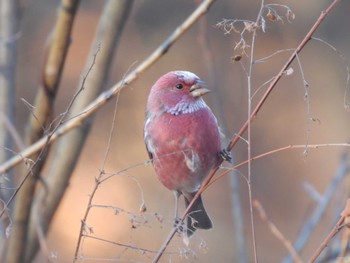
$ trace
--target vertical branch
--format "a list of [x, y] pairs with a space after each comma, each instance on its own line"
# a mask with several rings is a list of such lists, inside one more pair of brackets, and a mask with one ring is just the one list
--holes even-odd
[[73, 262], [76, 262], [78, 260], [79, 256], [78, 257], [79, 252], [82, 248], [82, 244], [83, 236], [86, 232], [85, 229], [87, 225], [87, 219], [90, 213], [92, 207], [92, 203], [99, 186], [102, 182], [103, 177], [105, 174], [105, 167], [109, 154], [112, 140], [114, 136], [115, 131], [116, 121], [118, 107], [119, 97], [119, 93], [116, 98], [115, 106], [113, 116], [111, 128], [109, 135], [107, 146], [104, 157], [101, 169], [100, 170], [99, 176], [95, 179], [95, 184], [94, 188], [89, 196], [89, 200], [82, 220], [81, 221], [81, 225], [74, 255], [74, 259]]
[[261, 108], [278, 82], [282, 77], [284, 73], [309, 41], [315, 32], [327, 16], [334, 8], [338, 4], [340, 0], [334, 0], [329, 6], [326, 10], [322, 11], [322, 12], [317, 20], [303, 39], [295, 50], [294, 52], [281, 69], [279, 73], [274, 77], [269, 86], [265, 92], [255, 108], [249, 118], [234, 137], [226, 149], [231, 150], [234, 146], [240, 139], [240, 138], [245, 132], [250, 124], [256, 117]]
[[[26, 257], [27, 262], [34, 257], [38, 247], [36, 231], [37, 225], [43, 227], [40, 231], [46, 233], [49, 227], [52, 218], [60, 202], [67, 187], [70, 178], [77, 162], [91, 126], [91, 122], [86, 122], [76, 130], [66, 136], [59, 141], [54, 153], [57, 158], [53, 157], [48, 170], [47, 183], [47, 187], [40, 189], [34, 203], [34, 207], [31, 213], [31, 220]], [[110, 68], [115, 50], [119, 41], [133, 2], [125, 0], [121, 1], [109, 0], [106, 4], [101, 17], [99, 26], [89, 58], [96, 59], [93, 72], [92, 70], [83, 82], [78, 85], [78, 89], [85, 89], [76, 99], [71, 109], [70, 116], [75, 116], [99, 94], [107, 81]], [[91, 60], [86, 63], [86, 69], [91, 68]], [[96, 58], [95, 55], [97, 49], [101, 50]]]
[[[10, 152], [4, 149], [6, 148], [11, 149], [13, 144], [13, 139], [11, 138], [11, 134], [6, 121], [13, 122], [15, 114], [15, 78], [17, 55], [17, 45], [19, 25], [18, 27], [19, 19], [19, 2], [16, 0], [1, 0], [0, 3], [0, 110], [2, 113], [0, 116], [0, 141], [1, 150], [0, 151], [0, 164], [8, 159]], [[6, 200], [9, 196], [9, 192], [5, 189], [1, 188], [1, 198]], [[5, 179], [6, 175], [1, 177], [1, 185], [6, 186], [7, 184]], [[2, 128], [7, 126], [7, 129]]]
[[[213, 59], [214, 57], [211, 51], [210, 44], [210, 40], [207, 33], [207, 17], [202, 17], [199, 21], [199, 29], [198, 40], [199, 44], [203, 51], [204, 56], [203, 56], [211, 84], [210, 87], [216, 89], [215, 96], [213, 96], [216, 111], [218, 112], [217, 116], [219, 120], [220, 126], [223, 131], [225, 135], [229, 134], [228, 126], [225, 118], [221, 101], [221, 95], [217, 85], [219, 82], [216, 76], [220, 76], [213, 65]], [[244, 230], [244, 223], [242, 207], [240, 193], [240, 183], [239, 179], [234, 171], [229, 174], [230, 187], [231, 207], [234, 229], [234, 233], [235, 242], [234, 246], [236, 251], [238, 255], [238, 259], [240, 263], [247, 263], [246, 248], [246, 244]], [[225, 146], [229, 141], [224, 141]], [[196, 0], [197, 4], [199, 3], [199, 0]]]
[[[62, 0], [55, 27], [49, 46], [44, 67], [42, 86], [36, 97], [35, 105], [26, 130], [25, 142], [28, 146], [41, 138], [45, 131], [44, 129], [51, 123], [53, 114], [53, 106], [67, 53], [70, 42], [70, 37], [76, 12], [79, 2], [76, 0]], [[7, 262], [22, 262], [25, 250], [30, 212], [34, 195], [36, 183], [39, 177], [39, 173], [45, 161], [46, 151], [40, 158], [35, 166], [30, 172], [29, 175], [27, 170], [23, 168], [23, 174], [27, 174], [24, 178], [25, 182], [17, 197], [14, 212], [14, 227], [10, 237], [9, 246], [7, 252]], [[34, 153], [30, 158], [37, 159], [39, 155]]]
[[[251, 112], [247, 120], [238, 132], [232, 139], [226, 149], [227, 151], [231, 151], [236, 144], [247, 130], [250, 125], [254, 120], [267, 99], [275, 87], [278, 82], [282, 77], [284, 72], [285, 72], [296, 57], [306, 45], [322, 22], [333, 9], [340, 0], [334, 0], [325, 11], [323, 11], [317, 20], [303, 39], [298, 46], [295, 51], [287, 61], [281, 69], [279, 73], [274, 77], [269, 86], [265, 92], [262, 96], [256, 107]], [[208, 177], [204, 180], [201, 187], [190, 203], [180, 219], [181, 222], [188, 213], [199, 196], [204, 191], [211, 181], [217, 171], [223, 160], [221, 160], [217, 165], [211, 172]], [[160, 248], [157, 254], [154, 258], [152, 262], [159, 262], [162, 255], [170, 243], [176, 232], [176, 228], [174, 227]], [[251, 215], [253, 210], [252, 201], [252, 196], [250, 196], [250, 205]], [[255, 249], [255, 261], [257, 261], [256, 248]], [[254, 226], [253, 218], [251, 219], [252, 226]], [[251, 162], [252, 158], [247, 161]], [[248, 186], [251, 187], [249, 183], [248, 182]], [[262, 7], [263, 5], [263, 0], [262, 1]], [[252, 47], [254, 43], [253, 40]], [[253, 61], [251, 61], [252, 66]], [[259, 10], [262, 12], [262, 9]]]
[[103, 106], [111, 100], [115, 96], [139, 77], [142, 73], [148, 69], [164, 55], [168, 52], [171, 47], [197, 20], [201, 16], [208, 10], [215, 0], [204, 0], [200, 6], [182, 23], [147, 57], [132, 71], [121, 80], [106, 91], [102, 93], [78, 113], [74, 118], [70, 118], [61, 125], [49, 136], [44, 136], [36, 142], [8, 160], [4, 163], [0, 165], [0, 175], [8, 171], [20, 163], [26, 158], [36, 152], [40, 151], [47, 143], [51, 143], [75, 128], [80, 127], [84, 121], [90, 117]]
[[[10, 152], [5, 149], [13, 149], [13, 140], [11, 136], [11, 129], [15, 114], [15, 77], [17, 57], [17, 42], [19, 34], [19, 0], [0, 0], [0, 113], [0, 163], [5, 162], [10, 156]], [[10, 192], [9, 188], [13, 188], [13, 176], [9, 173], [0, 176], [0, 196], [1, 206], [9, 200], [10, 196]], [[0, 219], [0, 255], [2, 255], [5, 249], [6, 232], [9, 222], [7, 216], [3, 215]]]
[[[258, 261], [257, 251], [256, 238], [254, 219], [252, 187], [251, 164], [251, 146], [252, 148], [251, 141], [251, 122], [248, 122], [247, 128], [247, 132], [248, 162], [248, 178], [247, 182], [248, 184], [249, 206], [250, 214], [251, 232], [252, 230], [253, 247], [254, 261], [257, 263]], [[252, 39], [250, 57], [247, 80], [248, 90], [248, 120], [252, 115], [252, 78], [253, 74], [254, 58], [255, 54], [254, 52], [256, 37], [256, 30], [253, 31]], [[259, 12], [255, 23], [255, 27], [258, 28], [262, 17], [264, 6], [264, 0], [261, 0], [261, 4]]]
[[69, 46], [71, 42], [71, 34], [76, 13], [80, 0], [61, 0], [61, 5], [58, 14], [56, 24], [52, 33], [49, 37], [47, 52], [45, 55], [45, 62], [43, 67], [41, 88], [36, 97], [32, 115], [30, 117], [26, 132], [26, 144], [31, 144], [41, 138], [43, 134], [52, 122], [53, 117], [54, 101], [57, 93]]

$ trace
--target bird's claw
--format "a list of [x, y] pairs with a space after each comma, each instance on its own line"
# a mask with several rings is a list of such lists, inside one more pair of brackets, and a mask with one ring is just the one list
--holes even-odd
[[224, 160], [230, 163], [232, 163], [232, 159], [231, 152], [227, 151], [228, 150], [224, 149], [220, 151], [220, 157]]
[[176, 228], [178, 233], [183, 233], [184, 231], [183, 223], [181, 219], [178, 217], [177, 216], [174, 220], [174, 228]]

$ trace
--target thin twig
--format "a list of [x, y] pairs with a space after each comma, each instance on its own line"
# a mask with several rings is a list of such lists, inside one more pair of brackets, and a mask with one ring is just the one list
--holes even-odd
[[[58, 123], [53, 129], [53, 130], [46, 136], [42, 138], [45, 139], [43, 147], [37, 150], [41, 150], [39, 154], [38, 153], [37, 161], [34, 162], [30, 167], [28, 173], [24, 176], [19, 185], [11, 196], [6, 205], [9, 206], [29, 176], [33, 175], [33, 170], [38, 163], [41, 159], [41, 155], [42, 157], [46, 151], [48, 146], [50, 145], [51, 139], [52, 137], [61, 126], [63, 123], [63, 121], [69, 112], [74, 102], [77, 98], [79, 93], [84, 89], [84, 85], [82, 85], [80, 89], [75, 93], [68, 106], [65, 112], [65, 113], [60, 116], [60, 121], [58, 121]], [[94, 63], [97, 53], [96, 53], [93, 60], [91, 67], [89, 69], [87, 75], [90, 72]], [[19, 156], [21, 160], [26, 160], [26, 157], [21, 155], [21, 152], [16, 155]], [[0, 213], [0, 217], [1, 217], [4, 211], [3, 209]]]
[[[49, 139], [48, 143], [51, 143], [74, 128], [79, 127], [85, 119], [92, 115], [109, 101], [127, 86], [137, 79], [141, 74], [161, 58], [170, 48], [202, 15], [206, 13], [209, 8], [216, 0], [206, 0], [180, 25], [174, 30], [172, 34], [137, 67], [122, 80], [117, 83], [108, 90], [104, 92], [82, 110], [81, 113], [76, 115], [78, 116], [67, 121], [55, 131]], [[46, 143], [48, 136], [44, 136], [38, 141], [19, 153], [18, 155], [11, 158], [0, 166], [0, 175], [6, 172], [20, 163], [23, 159], [40, 150]]]
[[111, 144], [115, 130], [117, 113], [119, 98], [119, 93], [116, 99], [113, 115], [112, 122], [106, 149], [102, 164], [101, 171], [99, 174], [98, 178], [95, 179], [95, 186], [91, 194], [90, 195], [87, 207], [83, 218], [81, 221], [81, 225], [79, 233], [79, 235], [76, 247], [74, 259], [74, 263], [78, 258], [78, 254], [80, 249], [85, 227], [89, 213], [92, 207], [92, 201], [104, 175], [104, 171], [107, 160], [110, 150]]
[[[227, 151], [231, 151], [236, 144], [245, 132], [250, 124], [256, 117], [261, 108], [278, 82], [284, 74], [287, 69], [304, 47], [309, 41], [311, 37], [315, 32], [322, 22], [333, 9], [340, 0], [334, 0], [326, 10], [322, 12], [317, 20], [314, 24], [301, 42], [295, 50], [295, 51], [287, 61], [280, 71], [273, 80], [270, 85], [253, 111], [248, 119], [238, 132], [233, 138], [227, 147]], [[221, 160], [204, 181], [201, 187], [190, 203], [179, 220], [180, 224], [184, 219], [192, 207], [195, 201], [203, 192], [214, 176], [219, 168], [223, 160]], [[159, 261], [160, 258], [176, 233], [177, 229], [178, 228], [174, 227], [160, 248], [159, 252], [153, 260], [154, 263]], [[250, 159], [245, 162], [249, 162], [252, 160]]]
[[[129, 245], [117, 242], [116, 242], [102, 238], [90, 235], [83, 234], [85, 238], [89, 238], [107, 243], [115, 245], [129, 249], [131, 249], [137, 251], [138, 251], [144, 254], [145, 253], [150, 253], [154, 254], [158, 252], [157, 251], [144, 248], [138, 247], [140, 246]], [[176, 252], [168, 252], [165, 254], [169, 254], [176, 255], [180, 253]]]
[[[248, 262], [247, 258], [246, 239], [246, 235], [244, 234], [245, 224], [243, 216], [242, 204], [240, 194], [240, 182], [237, 176], [233, 175], [229, 177], [231, 190], [230, 193], [232, 217], [232, 221], [234, 228], [235, 236], [234, 234], [235, 243], [231, 245], [238, 255], [238, 260], [240, 263], [244, 263]], [[208, 76], [211, 83], [212, 84], [216, 83], [220, 74], [212, 62], [215, 56], [210, 45], [210, 39], [208, 33], [208, 20], [206, 15], [199, 20], [199, 29], [197, 39], [202, 51]], [[220, 94], [217, 89], [213, 91], [217, 94], [214, 98], [215, 107], [220, 126], [224, 134], [229, 134], [228, 126], [224, 116], [222, 103]], [[200, 4], [201, 0], [196, 0], [196, 4]], [[215, 84], [209, 86], [218, 88]], [[224, 144], [228, 143], [228, 138], [227, 141], [223, 141]], [[234, 163], [234, 159], [233, 157], [232, 163]]]
[[253, 204], [255, 208], [258, 212], [262, 221], [264, 221], [268, 226], [271, 232], [277, 239], [281, 241], [281, 242], [289, 252], [292, 255], [294, 262], [298, 263], [302, 263], [303, 262], [291, 243], [283, 234], [278, 228], [268, 217], [263, 207], [259, 201], [254, 199]]
[[22, 150], [25, 148], [24, 142], [23, 141], [19, 133], [16, 129], [12, 122], [4, 113], [2, 110], [0, 113], [0, 119], [3, 118], [4, 126], [7, 130], [11, 136], [13, 141], [14, 142], [17, 149]]
[[247, 130], [248, 126], [256, 117], [261, 108], [278, 82], [284, 74], [284, 73], [297, 56], [309, 41], [322, 22], [333, 9], [340, 0], [334, 0], [326, 10], [322, 12], [317, 20], [314, 24], [301, 42], [295, 50], [294, 52], [272, 81], [256, 107], [249, 118], [236, 135], [230, 143], [226, 149], [230, 151], [239, 140], [239, 136], [242, 136], [245, 131]]
[[[322, 197], [321, 202], [319, 202], [311, 217], [304, 224], [294, 244], [294, 248], [299, 254], [307, 243], [313, 231], [322, 217], [332, 198], [335, 193], [338, 186], [343, 180], [348, 173], [350, 169], [349, 167], [347, 155], [345, 154], [341, 157], [341, 162], [337, 171], [335, 175]], [[283, 260], [284, 263], [290, 262], [292, 261], [290, 257]]]
[[[225, 176], [233, 170], [235, 170], [245, 165], [250, 161], [250, 162], [275, 154], [288, 150], [295, 149], [301, 149], [306, 147], [306, 145], [304, 144], [301, 144], [297, 145], [290, 145], [274, 149], [255, 156], [250, 159], [251, 160], [246, 160], [234, 166], [227, 169], [223, 172], [218, 175], [209, 182], [204, 188], [204, 190], [206, 189], [216, 182], [216, 181], [221, 179], [221, 177]], [[316, 149], [330, 147], [350, 147], [350, 143], [328, 143], [324, 144], [312, 144], [308, 145], [309, 150], [310, 149]], [[246, 180], [247, 182], [247, 178], [244, 177]]]
[[[98, 96], [107, 82], [112, 62], [132, 7], [133, 0], [124, 0], [122, 1], [107, 1], [103, 9], [84, 71], [88, 71], [85, 78], [78, 85], [78, 90], [84, 90], [77, 98], [69, 112], [69, 116], [79, 115], [82, 109]], [[70, 178], [73, 174], [73, 170], [77, 163], [91, 126], [92, 121], [83, 123], [78, 129], [62, 138], [57, 144], [55, 151], [47, 168], [46, 177], [48, 193], [45, 189], [40, 189], [36, 196], [31, 214], [31, 218], [40, 217], [41, 225], [45, 232], [49, 230], [50, 224], [60, 202], [61, 202]], [[26, 255], [26, 260], [29, 261], [33, 258], [37, 248], [37, 241], [34, 229], [35, 225], [31, 224], [29, 230], [28, 244]], [[95, 61], [91, 64], [91, 58]], [[99, 50], [97, 57], [96, 50]], [[91, 70], [92, 66], [95, 69]]]
[[314, 254], [309, 261], [309, 263], [312, 263], [316, 261], [319, 255], [320, 255], [324, 248], [326, 248], [328, 244], [335, 235], [344, 227], [349, 227], [350, 209], [350, 199], [348, 199], [344, 210], [343, 211], [340, 218], [334, 227], [329, 234], [324, 240], [315, 252]]
[[349, 62], [343, 54], [335, 47], [326, 41], [322, 39], [314, 37], [311, 38], [314, 40], [316, 40], [324, 44], [329, 47], [335, 52], [336, 52], [343, 62], [346, 68], [347, 74], [345, 86], [344, 99], [344, 107], [349, 110], [350, 103], [346, 101], [348, 96], [350, 79], [350, 64]]
[[[235, 170], [245, 165], [249, 162], [252, 162], [261, 158], [284, 151], [294, 149], [305, 149], [306, 144], [302, 144], [298, 145], [290, 145], [272, 150], [258, 155], [253, 157], [249, 160], [244, 161], [228, 169], [221, 173], [216, 177], [209, 181], [202, 184], [202, 186], [199, 191], [199, 193], [203, 192], [209, 187], [222, 177], [225, 176]], [[328, 147], [350, 147], [350, 143], [328, 143], [324, 144], [310, 144], [308, 145], [308, 149], [316, 149]], [[177, 228], [173, 228], [173, 230], [168, 236], [166, 241], [169, 242], [166, 244], [169, 244], [172, 238], [175, 234], [177, 230]], [[181, 218], [179, 218], [179, 221], [183, 221], [185, 217], [188, 213], [190, 209], [190, 208], [187, 208], [183, 214]], [[199, 194], [197, 194], [194, 198], [197, 198]], [[189, 205], [189, 207], [191, 207], [192, 203], [192, 201]], [[219, 168], [218, 167], [215, 171], [216, 174], [216, 172]]]
[[[249, 160], [248, 164], [248, 182], [247, 187], [248, 185], [249, 204], [250, 216], [251, 230], [253, 243], [253, 247], [254, 263], [258, 263], [257, 247], [256, 242], [256, 237], [254, 219], [253, 206], [252, 185], [251, 174], [251, 162]], [[254, 30], [252, 37], [250, 57], [250, 61], [249, 65], [247, 82], [248, 88], [248, 120], [252, 114], [252, 92], [253, 88], [252, 85], [252, 81], [254, 62], [255, 52], [254, 54], [256, 37], [257, 37], [256, 30]], [[248, 145], [247, 143], [248, 156], [248, 160], [252, 159], [251, 158], [251, 148], [252, 150], [251, 141], [251, 122], [249, 122], [247, 127], [248, 133], [247, 137]], [[259, 12], [255, 23], [257, 26], [262, 18], [265, 3], [264, 0], [261, 0], [261, 4]]]

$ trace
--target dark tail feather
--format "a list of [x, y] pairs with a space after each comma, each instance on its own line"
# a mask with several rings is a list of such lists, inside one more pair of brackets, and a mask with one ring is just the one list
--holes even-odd
[[[202, 200], [200, 195], [193, 205], [187, 217], [187, 236], [189, 237], [194, 233], [196, 229], [211, 229], [212, 227], [212, 222], [207, 213], [205, 209]], [[197, 193], [183, 193], [185, 198], [184, 197], [185, 201], [186, 209], [195, 195]]]

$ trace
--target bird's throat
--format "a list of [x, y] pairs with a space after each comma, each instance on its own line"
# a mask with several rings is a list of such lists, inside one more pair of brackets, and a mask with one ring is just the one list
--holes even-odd
[[208, 107], [202, 98], [200, 98], [192, 102], [186, 102], [182, 101], [178, 102], [175, 106], [168, 108], [165, 110], [166, 112], [176, 116], [178, 115], [185, 114], [190, 114], [196, 112], [200, 110]]

